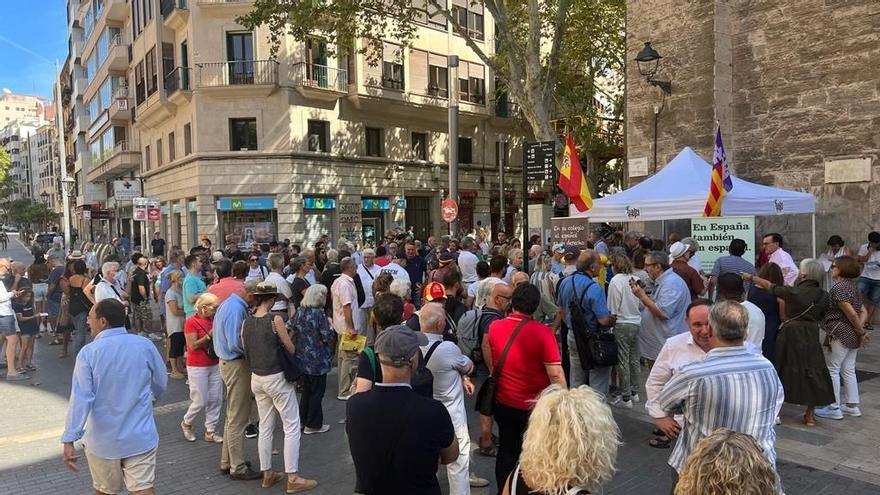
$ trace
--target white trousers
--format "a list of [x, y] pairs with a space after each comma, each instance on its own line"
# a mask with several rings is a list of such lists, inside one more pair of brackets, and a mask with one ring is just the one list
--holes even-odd
[[449, 485], [449, 495], [467, 495], [471, 494], [469, 480], [470, 437], [467, 424], [455, 427], [455, 433], [459, 447], [459, 455], [456, 461], [447, 465], [447, 474]]
[[218, 423], [223, 402], [223, 392], [224, 386], [218, 365], [204, 367], [197, 367], [191, 366], [187, 367], [191, 403], [182, 420], [188, 425], [192, 425], [198, 413], [205, 409], [205, 427], [207, 432], [214, 432]]
[[286, 381], [282, 372], [273, 375], [263, 376], [252, 374], [251, 387], [255, 397], [259, 416], [259, 426], [258, 449], [261, 471], [267, 471], [272, 469], [272, 456], [273, 436], [276, 418], [276, 410], [280, 414], [283, 426], [284, 436], [284, 462], [285, 472], [289, 474], [298, 472], [301, 436], [298, 404], [295, 391], [295, 385]]
[[[858, 349], [850, 349], [846, 347], [834, 338], [831, 342], [831, 352], [825, 351], [826, 364], [830, 374], [832, 382], [836, 403], [831, 405], [833, 408], [846, 403], [859, 404], [859, 397], [858, 384], [856, 378], [855, 368]], [[841, 395], [841, 382], [843, 382], [843, 395]]]

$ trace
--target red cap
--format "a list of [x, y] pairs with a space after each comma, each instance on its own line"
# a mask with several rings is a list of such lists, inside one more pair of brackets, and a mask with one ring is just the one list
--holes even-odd
[[437, 300], [446, 298], [446, 292], [444, 287], [441, 283], [437, 282], [432, 282], [427, 284], [423, 290], [423, 297], [426, 302], [432, 302]]

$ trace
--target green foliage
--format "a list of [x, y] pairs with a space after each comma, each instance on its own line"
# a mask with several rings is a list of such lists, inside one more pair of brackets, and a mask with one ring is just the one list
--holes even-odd
[[6, 211], [6, 223], [22, 227], [34, 225], [40, 225], [58, 220], [59, 215], [47, 207], [45, 203], [26, 198], [15, 199], [4, 204], [4, 208]]
[[9, 154], [2, 148], [0, 148], [0, 184], [4, 184], [7, 179], [8, 170], [11, 164], [11, 160]]

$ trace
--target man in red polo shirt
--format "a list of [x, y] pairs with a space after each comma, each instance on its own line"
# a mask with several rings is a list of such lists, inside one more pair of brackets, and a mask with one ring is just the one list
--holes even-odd
[[212, 264], [217, 277], [218, 281], [208, 287], [207, 292], [214, 294], [218, 297], [218, 305], [221, 303], [233, 293], [237, 294], [244, 300], [247, 296], [243, 280], [233, 277], [233, 264], [230, 259], [222, 258]]
[[499, 429], [499, 447], [497, 452], [495, 472], [498, 486], [503, 486], [509, 474], [515, 467], [522, 449], [522, 439], [534, 401], [543, 390], [552, 383], [567, 387], [555, 336], [549, 327], [532, 319], [530, 315], [536, 311], [540, 300], [540, 294], [537, 287], [529, 283], [520, 284], [512, 293], [510, 315], [489, 325], [488, 335], [483, 344], [483, 355], [485, 361], [493, 373], [509, 340], [513, 339], [501, 368], [500, 374], [496, 374], [498, 381], [494, 417]]

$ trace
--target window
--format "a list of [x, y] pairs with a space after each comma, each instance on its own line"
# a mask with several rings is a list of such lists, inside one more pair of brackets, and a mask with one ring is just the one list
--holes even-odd
[[485, 92], [484, 67], [480, 64], [461, 61], [458, 72], [460, 100], [473, 103], [481, 104], [485, 104]]
[[401, 90], [404, 89], [403, 64], [396, 61], [386, 61], [383, 61], [382, 86], [386, 88]]
[[147, 52], [145, 60], [146, 66], [146, 80], [147, 88], [146, 86], [147, 96], [153, 95], [157, 89], [156, 59], [155, 56], [155, 46]]
[[459, 163], [469, 164], [472, 163], [472, 146], [473, 140], [470, 138], [458, 137], [458, 159]]
[[171, 43], [162, 43], [162, 70], [163, 80], [170, 73], [175, 69], [174, 56], [174, 45]]
[[257, 150], [257, 130], [255, 118], [239, 118], [237, 119], [229, 119], [230, 145], [230, 150], [234, 151], [243, 150]]
[[466, 0], [453, 0], [452, 16], [456, 25], [462, 30], [468, 33], [470, 38], [481, 41], [484, 40], [484, 17], [483, 6], [478, 3], [471, 3]]
[[176, 146], [175, 133], [171, 131], [168, 135], [168, 154], [169, 162], [173, 162], [176, 158]]
[[136, 98], [136, 104], [139, 105], [144, 101], [146, 97], [145, 88], [144, 69], [144, 65], [141, 61], [135, 68], [135, 76]]
[[151, 153], [150, 146], [146, 144], [144, 154], [144, 160], [145, 170], [148, 171], [151, 169]]
[[318, 120], [308, 120], [308, 151], [325, 152], [329, 152], [329, 122]]
[[384, 157], [384, 129], [380, 128], [366, 127], [366, 155], [373, 157]]
[[447, 27], [447, 21], [444, 12], [447, 8], [447, 0], [438, 0], [437, 3], [440, 7], [440, 9], [428, 8], [428, 25], [436, 28], [440, 28], [445, 31]]
[[156, 142], [156, 151], [157, 163], [157, 167], [161, 167], [163, 164], [163, 148], [162, 141], [163, 140], [159, 139]]
[[427, 161], [427, 133], [413, 132], [411, 136], [412, 144], [412, 151], [414, 159], [423, 161]]
[[184, 155], [187, 156], [192, 153], [191, 123], [184, 124]]
[[428, 89], [429, 95], [448, 98], [449, 94], [448, 81], [448, 68], [434, 65], [429, 65], [429, 84]]

